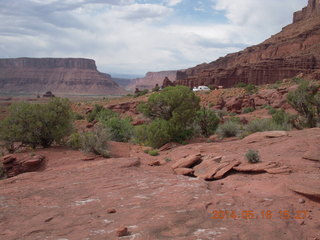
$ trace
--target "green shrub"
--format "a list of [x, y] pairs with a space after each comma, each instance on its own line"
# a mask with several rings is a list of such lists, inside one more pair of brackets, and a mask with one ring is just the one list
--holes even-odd
[[161, 89], [160, 88], [157, 84], [152, 90], [152, 92], [157, 92]]
[[216, 132], [219, 137], [221, 138], [225, 138], [238, 136], [241, 132], [241, 125], [238, 123], [232, 121], [228, 121], [220, 125], [219, 126]]
[[67, 142], [67, 146], [68, 146], [75, 150], [80, 149], [81, 149], [81, 135], [77, 132], [75, 133], [74, 133], [70, 135], [68, 140]]
[[86, 132], [81, 134], [80, 136], [81, 146], [81, 150], [85, 151], [86, 152], [91, 152], [95, 154], [100, 155], [104, 157], [109, 157], [109, 152], [107, 149], [107, 143], [110, 139], [110, 134], [108, 130], [100, 125], [99, 125], [91, 132]]
[[84, 116], [76, 112], [73, 112], [73, 119], [76, 120], [81, 120], [85, 119]]
[[320, 91], [319, 93], [320, 86], [318, 85], [309, 84], [309, 82], [304, 82], [302, 83], [301, 83], [297, 90], [289, 93], [287, 97], [287, 99], [289, 103], [301, 116], [305, 118], [307, 127], [316, 127], [317, 125], [320, 121]]
[[291, 128], [290, 124], [286, 123], [281, 123], [277, 124], [276, 122], [271, 119], [256, 119], [247, 124], [245, 128], [246, 135], [249, 135], [253, 133], [260, 132], [268, 131], [283, 130], [290, 130]]
[[3, 166], [2, 162], [0, 162], [0, 180], [5, 178], [6, 177], [6, 173]]
[[170, 135], [170, 129], [169, 122], [165, 120], [161, 119], [158, 119], [153, 121], [149, 124], [148, 125], [144, 125], [136, 126], [134, 132], [134, 141], [141, 144], [153, 147], [154, 148], [158, 148], [171, 141], [172, 137], [172, 135]]
[[271, 115], [275, 114], [277, 111], [277, 110], [271, 107], [271, 109], [270, 107], [268, 113]]
[[[192, 135], [192, 126], [198, 110], [200, 107], [199, 103], [200, 99], [188, 88], [184, 86], [178, 86], [174, 87], [168, 87], [158, 93], [154, 93], [149, 97], [148, 102], [139, 105], [138, 110], [148, 117], [155, 121], [141, 129], [141, 127], [137, 129], [135, 138], [141, 143], [142, 142], [150, 146], [161, 146], [170, 141], [174, 141], [181, 142], [188, 138]], [[157, 143], [156, 135], [161, 140]], [[141, 136], [143, 131], [146, 136]], [[159, 131], [158, 127], [162, 129]]]
[[135, 99], [136, 98], [147, 94], [149, 91], [148, 89], [144, 89], [144, 90], [139, 91], [134, 94]]
[[214, 84], [210, 84], [209, 86], [208, 84], [208, 88], [211, 90], [219, 89], [218, 88], [218, 86]]
[[39, 144], [43, 147], [47, 147], [51, 146], [53, 142], [59, 143], [72, 132], [72, 121], [73, 117], [69, 101], [67, 99], [53, 98], [49, 103], [45, 104], [15, 103], [10, 108], [10, 114], [0, 124], [0, 140], [4, 141], [6, 145], [12, 147], [14, 142], [21, 142], [22, 144], [29, 145], [35, 149]]
[[153, 150], [149, 150], [148, 154], [152, 156], [158, 156], [159, 155], [159, 151], [155, 149], [151, 149]]
[[298, 77], [296, 77], [292, 79], [294, 83], [299, 84], [300, 84], [306, 81], [307, 80], [302, 79], [304, 78]]
[[229, 113], [227, 111], [223, 110], [215, 110], [216, 114], [219, 118], [219, 119], [223, 119], [223, 117], [229, 115]]
[[119, 114], [109, 109], [104, 108], [103, 106], [99, 105], [96, 104], [94, 108], [91, 112], [87, 114], [87, 121], [90, 122], [94, 121], [95, 120], [101, 121], [106, 120], [110, 118], [118, 116]]
[[94, 109], [90, 112], [88, 113], [86, 117], [88, 122], [91, 122], [95, 120], [98, 113], [102, 111], [104, 109], [102, 105], [100, 105], [96, 104], [94, 107]]
[[129, 118], [124, 118], [122, 119], [118, 117], [112, 117], [108, 119], [101, 122], [105, 128], [106, 127], [109, 131], [111, 135], [111, 140], [119, 142], [128, 142], [131, 138], [133, 134], [133, 127], [131, 124], [131, 119]]
[[255, 108], [253, 107], [247, 107], [243, 109], [242, 112], [243, 113], [250, 113], [255, 111]]
[[259, 152], [251, 149], [249, 149], [245, 155], [246, 158], [248, 162], [253, 164], [256, 163], [260, 162], [260, 157]]
[[258, 91], [257, 87], [253, 84], [249, 83], [251, 84], [248, 84], [245, 88], [246, 92], [250, 94], [251, 94]]
[[272, 119], [276, 124], [281, 125], [286, 124], [290, 124], [291, 120], [292, 122], [292, 117], [282, 109], [278, 110], [276, 110], [272, 115]]
[[164, 159], [167, 163], [172, 161], [172, 159], [167, 157]]
[[207, 109], [203, 107], [197, 112], [196, 119], [196, 124], [198, 124], [201, 130], [201, 134], [206, 137], [208, 137], [213, 134], [216, 130], [220, 121], [220, 120], [217, 116], [213, 110]]
[[248, 85], [247, 84], [243, 82], [240, 82], [236, 84], [235, 87], [236, 88], [244, 88]]

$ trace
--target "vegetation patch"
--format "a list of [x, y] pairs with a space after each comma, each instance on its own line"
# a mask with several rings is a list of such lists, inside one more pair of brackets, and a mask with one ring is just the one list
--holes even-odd
[[256, 163], [260, 162], [260, 156], [258, 151], [251, 149], [250, 149], [246, 152], [245, 157], [249, 163], [253, 164]]

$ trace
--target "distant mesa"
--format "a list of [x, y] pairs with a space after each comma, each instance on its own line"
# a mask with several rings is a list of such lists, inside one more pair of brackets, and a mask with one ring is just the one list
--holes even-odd
[[249, 47], [242, 51], [228, 55], [208, 64], [205, 63], [188, 69], [183, 71], [178, 71], [174, 80], [174, 85], [183, 85], [191, 87], [215, 85], [226, 87], [231, 87], [240, 82], [256, 84], [256, 85], [274, 83], [276, 81], [294, 77], [301, 73], [307, 78], [320, 79], [320, 0], [309, 0], [308, 6], [295, 13], [294, 12], [293, 23], [283, 28], [281, 32], [273, 36], [262, 43], [254, 46]]
[[0, 92], [11, 93], [32, 93], [45, 92], [49, 89], [56, 94], [75, 95], [120, 95], [125, 93], [125, 90], [112, 80], [111, 76], [107, 74], [98, 71], [94, 60], [79, 58], [13, 58], [9, 59], [0, 59]]
[[151, 72], [149, 72], [144, 76], [146, 77], [134, 79], [131, 83], [124, 87], [128, 90], [133, 90], [137, 88], [141, 89], [139, 90], [147, 89], [152, 90], [156, 85], [157, 84], [162, 87], [163, 81], [166, 77], [167, 78], [171, 79], [172, 81], [176, 80], [177, 70], [173, 70], [169, 71]]

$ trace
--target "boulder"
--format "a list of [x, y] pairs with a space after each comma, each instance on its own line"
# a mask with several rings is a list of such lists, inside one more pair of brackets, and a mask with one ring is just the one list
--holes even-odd
[[236, 161], [231, 161], [229, 164], [222, 168], [218, 171], [216, 173], [213, 177], [213, 179], [220, 179], [227, 173], [235, 167], [239, 165], [242, 162], [234, 160]]
[[179, 160], [171, 166], [172, 169], [181, 168], [190, 168], [200, 163], [201, 161], [201, 154], [196, 154], [198, 155], [192, 155], [188, 157], [184, 158], [183, 158]]
[[318, 185], [319, 182], [317, 182], [312, 185], [294, 184], [289, 185], [288, 188], [293, 191], [297, 193], [311, 197], [320, 198], [320, 189]]
[[190, 175], [194, 173], [194, 170], [191, 168], [178, 168], [174, 169], [174, 172], [178, 175]]
[[35, 155], [33, 156], [28, 154], [23, 156], [9, 155], [2, 157], [0, 161], [2, 162], [4, 170], [6, 173], [8, 177], [13, 177], [22, 173], [29, 172], [31, 172], [39, 170], [43, 167], [44, 167], [45, 161], [45, 157], [40, 155]]
[[243, 164], [243, 163], [238, 166], [233, 167], [234, 170], [241, 172], [266, 172], [266, 169], [275, 168], [279, 166], [276, 162], [263, 162], [265, 163], [247, 164], [248, 163]]
[[271, 138], [277, 138], [289, 136], [288, 132], [284, 131], [268, 131], [266, 132], [260, 132], [254, 133], [244, 138], [243, 141], [247, 142], [248, 143], [252, 143], [261, 141], [262, 139]]
[[320, 146], [317, 144], [318, 145], [310, 146], [309, 149], [303, 156], [304, 159], [315, 161], [320, 161]]

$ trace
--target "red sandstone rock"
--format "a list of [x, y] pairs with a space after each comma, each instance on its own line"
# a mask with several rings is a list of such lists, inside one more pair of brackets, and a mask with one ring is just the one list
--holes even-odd
[[310, 186], [312, 185], [296, 184], [292, 184], [288, 186], [290, 190], [291, 190], [298, 193], [312, 197], [320, 198], [320, 189], [318, 185], [318, 182], [314, 182], [314, 185]]
[[189, 175], [194, 173], [194, 170], [190, 168], [175, 168], [174, 171], [177, 175]]
[[274, 168], [278, 167], [278, 164], [274, 162], [265, 162], [265, 163], [247, 164], [242, 164], [238, 166], [232, 168], [235, 170], [241, 172], [265, 172], [267, 168], [268, 169]]
[[134, 79], [130, 84], [126, 86], [127, 89], [132, 90], [136, 88], [143, 89], [147, 89], [151, 90], [157, 83], [160, 87], [162, 84], [164, 79], [167, 78], [171, 79], [172, 81], [176, 80], [176, 75], [177, 71], [175, 69], [174, 71], [170, 71], [152, 72], [148, 72], [145, 77], [141, 78]]
[[188, 156], [190, 157], [183, 158], [179, 160], [171, 166], [172, 169], [181, 168], [186, 168], [193, 167], [195, 165], [199, 164], [201, 161], [201, 154], [195, 154], [197, 155]]
[[45, 157], [40, 155], [30, 156], [29, 154], [18, 158], [17, 156], [11, 155], [6, 156], [0, 159], [0, 160], [3, 164], [4, 171], [5, 171], [8, 177], [13, 177], [22, 173], [36, 171], [40, 169], [44, 166], [45, 158]]
[[107, 213], [111, 214], [116, 213], [116, 209], [112, 208], [108, 209], [107, 208]]
[[245, 50], [222, 57], [215, 61], [207, 64], [202, 64], [186, 70], [177, 72], [177, 79], [174, 83], [177, 85], [183, 85], [191, 87], [202, 85], [220, 85], [226, 87], [231, 87], [240, 82], [248, 83], [252, 83], [257, 85], [271, 83], [287, 78], [291, 78], [303, 72], [305, 76], [310, 75], [318, 80], [320, 73], [315, 74], [320, 67], [320, 50], [319, 46], [320, 36], [320, 13], [319, 0], [309, 0], [308, 7], [294, 14], [294, 23], [283, 28], [281, 32], [273, 36], [260, 44], [246, 48]]
[[116, 233], [117, 237], [129, 236], [127, 235], [129, 235], [128, 228], [126, 227], [122, 227], [118, 229], [117, 228]]
[[74, 58], [18, 58], [14, 59], [0, 59], [0, 90], [8, 92], [25, 92], [32, 93], [45, 92], [49, 90], [57, 94], [91, 94], [118, 95], [126, 92], [122, 89], [112, 80], [110, 75], [102, 73], [98, 71], [94, 60]]
[[310, 146], [308, 150], [303, 156], [304, 159], [306, 159], [314, 161], [320, 161], [320, 146], [318, 142], [317, 145]]
[[227, 173], [235, 167], [239, 165], [242, 162], [238, 161], [231, 161], [228, 165], [222, 168], [215, 173], [217, 174], [214, 174], [213, 178], [216, 179], [220, 179]]

